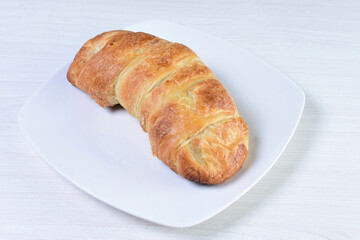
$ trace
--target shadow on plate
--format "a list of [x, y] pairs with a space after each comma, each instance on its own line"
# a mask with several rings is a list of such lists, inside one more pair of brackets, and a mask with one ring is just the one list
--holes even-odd
[[123, 111], [127, 111], [126, 110], [122, 105], [118, 104], [116, 105], [111, 107], [107, 107], [107, 110], [111, 112]]

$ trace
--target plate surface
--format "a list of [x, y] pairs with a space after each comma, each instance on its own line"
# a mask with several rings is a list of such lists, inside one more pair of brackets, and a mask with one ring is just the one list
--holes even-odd
[[254, 186], [274, 164], [293, 135], [302, 113], [305, 102], [305, 96], [301, 89], [285, 76], [261, 60], [239, 49], [234, 45], [210, 35], [176, 24], [155, 20], [150, 20], [128, 27], [127, 30], [147, 32], [168, 40], [182, 43], [193, 49], [226, 87], [236, 102], [240, 114], [248, 124], [250, 134], [249, 155], [241, 170], [226, 183], [214, 186], [207, 186], [195, 184], [184, 179], [173, 172], [159, 160], [152, 156], [148, 135], [143, 132], [138, 122], [122, 109], [104, 109], [97, 105], [88, 95], [71, 85], [66, 79], [66, 73], [69, 65], [65, 66], [36, 93], [23, 107], [19, 114], [19, 126], [41, 155], [45, 159], [66, 178], [83, 190], [100, 200], [118, 209], [141, 218], [163, 225], [175, 227], [188, 227], [203, 222], [223, 210]]

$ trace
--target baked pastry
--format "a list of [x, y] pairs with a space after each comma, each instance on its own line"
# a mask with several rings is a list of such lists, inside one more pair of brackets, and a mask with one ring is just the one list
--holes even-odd
[[132, 116], [138, 119], [143, 130], [148, 133], [153, 154], [178, 174], [191, 181], [206, 184], [216, 184], [224, 182], [236, 173], [241, 167], [247, 155], [248, 149], [248, 127], [239, 115], [235, 103], [225, 88], [212, 72], [190, 48], [178, 43], [173, 43], [143, 32], [119, 31], [109, 31], [101, 34], [86, 42], [77, 54], [68, 71], [67, 78], [74, 85], [87, 93], [102, 107], [113, 106], [120, 103]]

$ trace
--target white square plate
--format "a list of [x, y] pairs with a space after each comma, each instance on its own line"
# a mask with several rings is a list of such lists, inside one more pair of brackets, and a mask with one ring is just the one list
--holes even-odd
[[122, 109], [104, 109], [99, 106], [87, 95], [70, 84], [66, 78], [67, 64], [37, 92], [24, 106], [19, 113], [19, 125], [40, 154], [58, 171], [66, 178], [83, 190], [100, 200], [118, 209], [141, 218], [163, 225], [175, 227], [187, 227], [203, 222], [223, 210], [254, 186], [274, 164], [291, 138], [296, 128], [304, 107], [305, 97], [301, 89], [284, 75], [262, 61], [225, 41], [187, 27], [163, 21], [151, 20], [128, 27], [127, 30], [147, 32], [168, 40], [182, 43], [192, 48], [223, 83], [235, 100], [240, 114], [248, 124], [250, 133], [249, 154], [242, 169], [226, 183], [214, 186], [204, 186], [187, 181], [173, 172], [159, 160], [152, 156], [148, 135], [143, 132], [138, 122]]

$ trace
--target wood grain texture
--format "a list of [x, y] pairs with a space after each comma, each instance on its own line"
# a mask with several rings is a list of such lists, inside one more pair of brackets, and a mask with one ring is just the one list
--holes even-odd
[[[169, 0], [147, 1], [62, 1], [54, 2], [40, 0], [36, 1], [0, 1], [0, 144], [0, 239], [196, 239], [360, 239], [360, 149], [360, 1], [348, 1], [303, 0], [295, 1], [181, 1]], [[18, 110], [33, 93], [61, 67], [71, 59], [85, 41], [100, 32], [121, 28], [149, 18], [158, 18], [190, 26], [228, 40], [264, 59], [286, 74], [304, 89], [307, 99], [303, 116], [295, 135], [276, 165], [253, 189], [223, 212], [202, 224], [186, 229], [171, 229], [146, 222], [111, 208], [87, 195], [62, 178], [39, 156], [20, 131], [16, 121]]]

